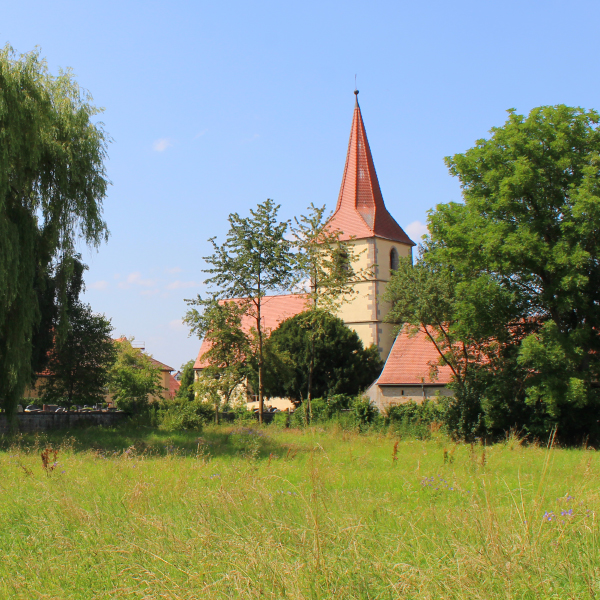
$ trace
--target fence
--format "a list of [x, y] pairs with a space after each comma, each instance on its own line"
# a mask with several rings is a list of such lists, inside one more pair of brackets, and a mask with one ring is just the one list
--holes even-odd
[[[15, 416], [17, 429], [22, 432], [48, 431], [52, 430], [73, 428], [77, 427], [102, 426], [108, 427], [117, 425], [127, 418], [124, 412], [112, 411], [108, 412], [98, 411], [87, 411], [85, 412], [78, 412], [56, 413], [49, 412], [37, 413], [19, 413]], [[10, 429], [10, 425], [5, 414], [0, 414], [0, 433], [8, 433]]]

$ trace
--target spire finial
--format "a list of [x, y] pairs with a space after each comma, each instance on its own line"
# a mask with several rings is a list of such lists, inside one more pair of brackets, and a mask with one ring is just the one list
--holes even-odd
[[356, 106], [358, 106], [358, 97], [359, 91], [357, 88], [356, 79], [357, 77], [355, 73], [355, 86], [354, 95], [355, 93]]

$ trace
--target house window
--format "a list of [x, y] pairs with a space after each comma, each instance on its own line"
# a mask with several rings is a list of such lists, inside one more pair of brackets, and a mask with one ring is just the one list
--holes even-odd
[[392, 248], [390, 252], [390, 270], [393, 271], [397, 270], [399, 265], [399, 256], [397, 251], [396, 248]]

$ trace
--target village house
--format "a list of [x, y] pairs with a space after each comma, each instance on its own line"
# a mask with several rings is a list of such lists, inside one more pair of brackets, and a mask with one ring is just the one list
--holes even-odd
[[[165, 400], [173, 400], [181, 384], [172, 374], [175, 369], [151, 357], [149, 357], [152, 364], [160, 370], [160, 375], [161, 397]], [[46, 370], [37, 374], [35, 382], [33, 386], [26, 389], [24, 395], [24, 401], [33, 405], [41, 399], [46, 380], [52, 375], [50, 371]], [[109, 406], [112, 406], [112, 395], [107, 392], [105, 399]], [[143, 343], [138, 348], [140, 352], [144, 351]]]

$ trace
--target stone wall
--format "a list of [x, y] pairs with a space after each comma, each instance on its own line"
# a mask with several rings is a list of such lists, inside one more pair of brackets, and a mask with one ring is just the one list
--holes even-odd
[[426, 399], [433, 399], [439, 396], [454, 396], [453, 392], [441, 384], [413, 385], [400, 385], [380, 386], [375, 382], [367, 391], [366, 395], [377, 408], [381, 412], [385, 412], [388, 407], [410, 402], [421, 403]]
[[[96, 411], [88, 411], [86, 412], [52, 413], [51, 412], [37, 413], [18, 413], [16, 417], [19, 431], [24, 432], [46, 431], [82, 427], [97, 426], [101, 425], [105, 427], [109, 427], [117, 425], [124, 421], [127, 417], [125, 413], [113, 411], [108, 412]], [[5, 414], [0, 414], [0, 434], [9, 432], [8, 422]]]

